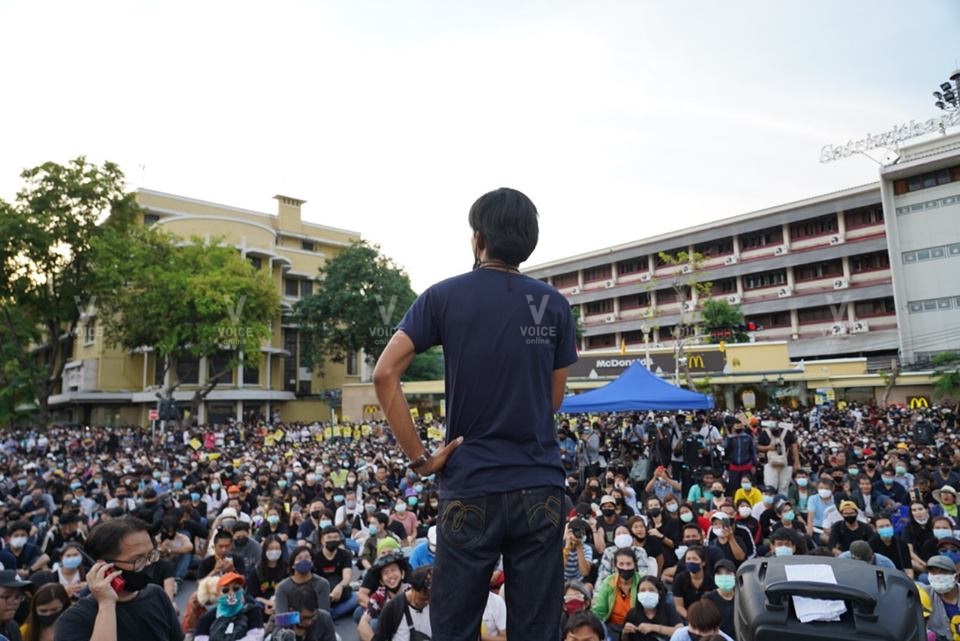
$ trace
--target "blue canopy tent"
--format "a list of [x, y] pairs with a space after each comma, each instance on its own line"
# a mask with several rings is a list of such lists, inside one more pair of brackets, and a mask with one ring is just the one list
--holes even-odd
[[558, 411], [562, 413], [579, 413], [647, 410], [658, 411], [688, 409], [712, 409], [714, 405], [713, 397], [674, 386], [651, 373], [641, 362], [637, 361], [617, 378], [604, 386], [578, 395], [567, 396]]

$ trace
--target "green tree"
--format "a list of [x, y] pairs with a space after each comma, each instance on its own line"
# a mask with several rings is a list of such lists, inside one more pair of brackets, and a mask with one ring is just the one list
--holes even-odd
[[711, 343], [720, 342], [709, 335], [714, 330], [732, 328], [733, 332], [732, 338], [725, 342], [741, 343], [750, 341], [748, 335], [736, 328], [744, 324], [744, 316], [739, 306], [732, 305], [725, 300], [712, 298], [703, 302], [700, 308], [702, 330], [705, 335], [704, 340]]
[[933, 364], [936, 368], [934, 374], [935, 383], [933, 387], [934, 397], [940, 399], [960, 399], [960, 352], [943, 352], [933, 357]]
[[97, 166], [80, 157], [64, 165], [51, 162], [21, 172], [24, 185], [12, 203], [0, 202], [0, 324], [3, 328], [2, 344], [4, 368], [8, 373], [12, 363], [21, 370], [16, 375], [17, 385], [26, 385], [36, 407], [34, 421], [45, 427], [49, 420], [49, 397], [57, 391], [65, 363], [73, 354], [74, 336], [83, 311], [96, 303], [92, 293], [99, 289], [95, 244], [104, 238], [126, 236], [141, 212], [134, 194], [126, 191], [122, 170], [110, 162]]
[[379, 246], [369, 244], [365, 241], [356, 241], [336, 255], [319, 270], [321, 280], [314, 294], [298, 302], [294, 309], [293, 318], [300, 328], [301, 344], [310, 365], [319, 369], [328, 358], [336, 362], [343, 362], [349, 353], [364, 352], [369, 362], [374, 362], [385, 348], [394, 328], [416, 297], [411, 287], [408, 275], [381, 253]]
[[402, 378], [403, 381], [429, 381], [442, 379], [444, 376], [444, 367], [442, 351], [440, 347], [435, 346], [420, 354], [416, 355]]
[[133, 243], [105, 243], [101, 249], [105, 273], [102, 280], [105, 286], [101, 308], [110, 312], [100, 316], [107, 342], [128, 349], [151, 347], [162, 364], [159, 384], [170, 371], [170, 382], [161, 389], [157, 397], [170, 399], [181, 384], [178, 365], [186, 358], [206, 358], [208, 370], [193, 395], [191, 417], [197, 417], [200, 404], [219, 383], [229, 378], [242, 361], [249, 365], [259, 365], [261, 343], [271, 335], [271, 322], [277, 315], [280, 302], [277, 290], [266, 272], [256, 270], [236, 249], [217, 240], [207, 242], [195, 237], [189, 244], [157, 228], [139, 228], [133, 235]]
[[[11, 305], [4, 305], [2, 309], [5, 321], [0, 327], [0, 382], [0, 425], [9, 425], [24, 413], [24, 407], [32, 407], [35, 399], [29, 368], [23, 366], [23, 355], [17, 340], [22, 340], [30, 344], [39, 344], [42, 340], [42, 333], [39, 327], [25, 316], [22, 309]], [[8, 331], [9, 326], [15, 327], [16, 331]]]

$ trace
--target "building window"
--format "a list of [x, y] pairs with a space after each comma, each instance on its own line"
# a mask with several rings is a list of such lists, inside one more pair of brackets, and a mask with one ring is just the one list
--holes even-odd
[[836, 260], [810, 264], [795, 266], [794, 271], [795, 279], [800, 282], [829, 278], [843, 274], [842, 260], [836, 258]]
[[148, 226], [156, 224], [160, 218], [157, 214], [146, 213], [143, 217], [144, 226]]
[[668, 266], [669, 264], [660, 254], [662, 253], [675, 259], [682, 252], [688, 252], [690, 247], [679, 247], [662, 252], [658, 252], [655, 256], [655, 266], [659, 268]]
[[730, 278], [719, 279], [713, 282], [712, 292], [714, 295], [719, 294], [725, 294], [735, 293], [737, 290], [736, 277]]
[[[628, 345], [644, 344], [644, 335], [642, 331], [638, 330], [633, 330], [631, 331], [623, 332], [620, 339]], [[652, 334], [649, 338], [652, 339]]]
[[782, 328], [791, 326], [790, 312], [776, 312], [767, 314], [753, 315], [745, 318], [746, 321], [755, 323], [764, 329], [771, 329]]
[[620, 261], [617, 264], [618, 275], [627, 275], [642, 272], [646, 272], [648, 269], [648, 261], [646, 257], [638, 257]]
[[820, 306], [822, 307], [803, 308], [798, 310], [798, 320], [800, 324], [808, 324], [830, 322], [836, 321], [836, 311], [829, 306]]
[[650, 306], [650, 297], [649, 293], [644, 292], [642, 293], [629, 295], [620, 297], [620, 309], [623, 310], [633, 309]]
[[283, 348], [289, 354], [284, 357], [283, 371], [284, 385], [283, 390], [295, 392], [297, 389], [297, 349], [298, 339], [297, 330], [292, 328], [286, 328], [283, 332]]
[[315, 244], [312, 241], [302, 240], [301, 245], [302, 250], [306, 251], [313, 252], [315, 248]]
[[297, 297], [299, 292], [299, 284], [298, 280], [289, 278], [284, 279], [285, 292], [284, 292], [287, 297]]
[[260, 257], [252, 256], [248, 256], [248, 260], [253, 268], [255, 270], [259, 271], [262, 267], [262, 260]]
[[259, 368], [256, 359], [244, 356], [243, 373], [243, 383], [246, 385], [259, 385]]
[[84, 345], [91, 345], [95, 343], [96, 337], [96, 326], [95, 321], [91, 320], [84, 325]]
[[176, 371], [178, 381], [184, 384], [199, 384], [199, 357], [189, 355], [185, 355], [178, 360]]
[[917, 175], [909, 178], [894, 181], [894, 191], [895, 195], [900, 195], [934, 187], [952, 182], [960, 181], [960, 165], [953, 167]]
[[358, 355], [354, 350], [348, 350], [346, 357], [346, 374], [349, 376], [358, 376], [358, 369], [357, 365]]
[[569, 273], [560, 274], [553, 277], [553, 287], [560, 289], [577, 285], [579, 281], [577, 272], [567, 272]]
[[592, 349], [609, 348], [614, 346], [616, 337], [615, 334], [603, 334], [605, 335], [591, 336], [587, 337], [587, 345], [588, 349]]
[[771, 227], [760, 231], [741, 234], [739, 238], [740, 249], [743, 251], [781, 244], [783, 239], [782, 227]]
[[790, 229], [791, 240], [799, 240], [838, 232], [836, 215], [832, 214], [791, 224]]
[[614, 305], [613, 304], [613, 299], [606, 299], [592, 302], [586, 304], [587, 315], [605, 314], [613, 312]]
[[659, 342], [673, 341], [675, 338], [674, 334], [677, 326], [673, 325], [667, 325], [659, 328], [658, 332]]
[[304, 298], [308, 297], [312, 295], [312, 281], [308, 280], [301, 280], [300, 283], [300, 295]]
[[885, 298], [856, 302], [854, 311], [857, 318], [866, 318], [880, 316], [887, 316], [895, 314], [894, 298], [890, 297]]
[[866, 254], [857, 255], [849, 258], [851, 273], [860, 273], [881, 270], [889, 268], [889, 255], [885, 250]]
[[786, 284], [787, 280], [785, 268], [766, 272], [751, 274], [742, 277], [744, 290], [748, 290], [774, 287]]
[[[208, 369], [207, 380], [213, 376], [226, 369], [228, 366], [232, 357], [232, 353], [224, 351], [220, 351], [213, 356], [207, 358]], [[233, 383], [233, 377], [232, 372], [221, 378], [219, 384], [228, 385]]]
[[867, 226], [883, 224], [884, 220], [882, 205], [872, 205], [858, 208], [845, 212], [845, 224], [847, 229], [853, 229]]
[[311, 381], [307, 380], [303, 381], [299, 381], [297, 389], [297, 394], [303, 396], [307, 396], [311, 394]]
[[733, 241], [732, 237], [727, 237], [697, 244], [694, 248], [695, 253], [702, 254], [705, 258], [709, 258], [733, 254]]
[[591, 283], [611, 279], [612, 276], [611, 265], [608, 264], [587, 269], [584, 270], [584, 283]]

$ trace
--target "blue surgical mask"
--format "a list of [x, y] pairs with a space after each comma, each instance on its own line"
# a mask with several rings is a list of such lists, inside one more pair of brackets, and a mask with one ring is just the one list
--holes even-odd
[[175, 481], [173, 484], [174, 489], [177, 490], [182, 490], [183, 488], [183, 482], [181, 481]]
[[73, 556], [71, 557], [64, 557], [62, 560], [62, 564], [64, 568], [71, 570], [77, 569], [81, 565], [82, 561], [82, 557], [78, 556]]
[[319, 527], [321, 530], [331, 525], [332, 525], [332, 521], [328, 519], [321, 519], [319, 522]]
[[891, 525], [877, 528], [878, 535], [882, 538], [892, 538], [894, 535], [894, 529]]
[[368, 527], [368, 531], [370, 535], [375, 535], [377, 534], [379, 530], [379, 526], [377, 525], [369, 525]]
[[779, 557], [792, 556], [794, 553], [792, 549], [788, 547], [784, 546], [778, 546], [774, 548], [775, 556]]
[[952, 530], [948, 528], [934, 528], [933, 531], [935, 538], [939, 540], [943, 539], [950, 538], [953, 534]]
[[735, 586], [736, 578], [734, 574], [719, 574], [714, 576], [714, 582], [718, 589], [729, 592], [733, 590]]

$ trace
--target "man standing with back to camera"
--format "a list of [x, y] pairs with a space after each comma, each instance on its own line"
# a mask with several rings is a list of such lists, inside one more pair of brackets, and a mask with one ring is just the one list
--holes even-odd
[[[377, 363], [373, 378], [380, 404], [414, 471], [422, 475], [438, 474], [440, 482], [438, 537], [431, 601], [431, 622], [434, 641], [476, 641], [489, 589], [489, 578], [499, 558], [503, 556], [510, 638], [532, 641], [557, 637], [562, 603], [563, 469], [552, 416], [563, 398], [568, 366], [577, 361], [573, 318], [567, 300], [548, 284], [520, 274], [518, 267], [532, 254], [538, 240], [538, 213], [532, 202], [517, 190], [502, 188], [479, 197], [469, 212], [474, 260], [473, 271], [434, 284], [412, 304]], [[447, 418], [446, 446], [430, 454], [416, 432], [399, 381], [415, 355], [435, 345], [443, 345]]]

